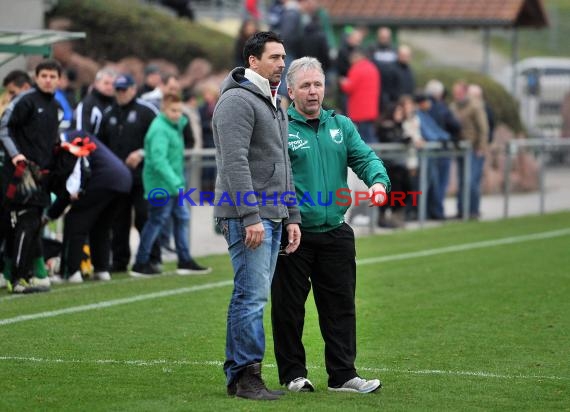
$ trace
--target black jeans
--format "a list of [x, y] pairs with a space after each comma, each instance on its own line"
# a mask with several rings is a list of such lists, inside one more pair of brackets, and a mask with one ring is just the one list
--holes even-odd
[[[145, 199], [143, 186], [139, 184], [135, 184], [129, 194], [121, 195], [117, 203], [117, 210], [113, 225], [112, 236], [112, 242], [113, 268], [117, 271], [121, 271], [126, 270], [130, 260], [131, 255], [130, 242], [130, 234], [132, 218], [132, 212], [134, 208], [134, 225], [140, 235], [148, 218], [148, 201]], [[152, 249], [150, 262], [157, 263], [161, 261], [160, 248], [160, 242], [156, 241]]]
[[10, 230], [6, 239], [6, 256], [11, 257], [12, 267], [11, 277], [13, 286], [21, 279], [30, 279], [32, 275], [32, 270], [34, 258], [42, 256], [41, 233], [41, 219], [43, 208], [39, 206], [15, 206], [9, 209], [11, 224]]
[[0, 198], [0, 272], [2, 272], [4, 268], [4, 256], [9, 257], [10, 255], [7, 249], [7, 240], [8, 234], [11, 230], [10, 225], [10, 214], [8, 208], [3, 205], [1, 197]]
[[62, 254], [62, 265], [63, 273], [67, 277], [80, 269], [80, 264], [83, 257], [83, 246], [89, 240], [92, 261], [95, 272], [109, 271], [111, 229], [117, 210], [117, 200], [121, 194], [117, 192], [102, 190], [95, 192], [89, 192], [82, 194], [78, 200], [74, 202], [65, 217]]
[[355, 298], [356, 272], [354, 231], [345, 223], [340, 227], [325, 233], [319, 233], [302, 231], [301, 244], [296, 252], [287, 256], [279, 256], [272, 284], [272, 325], [274, 341], [274, 347], [280, 382], [284, 384], [298, 377], [307, 377], [305, 350], [302, 341], [305, 311], [305, 303], [312, 284], [315, 301], [318, 312], [320, 329], [325, 343], [325, 361], [329, 386], [338, 386], [357, 376], [354, 365], [356, 354], [356, 331]]

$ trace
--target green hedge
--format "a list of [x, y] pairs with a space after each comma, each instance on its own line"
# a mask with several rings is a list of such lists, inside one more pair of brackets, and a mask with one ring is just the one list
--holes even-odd
[[145, 60], [156, 58], [163, 58], [172, 62], [182, 69], [195, 57], [204, 57], [211, 61], [215, 69], [226, 68], [232, 64], [233, 39], [223, 33], [204, 27], [197, 23], [175, 17], [161, 12], [152, 7], [133, 0], [59, 0], [57, 6], [48, 17], [66, 17], [72, 21], [72, 30], [86, 32], [86, 39], [77, 43], [76, 51], [99, 61], [116, 61], [126, 56], [133, 55]]
[[483, 88], [487, 102], [494, 111], [496, 118], [496, 123], [504, 123], [516, 133], [525, 131], [520, 118], [518, 104], [514, 98], [499, 84], [489, 77], [479, 73], [452, 68], [417, 68], [415, 72], [416, 74], [416, 83], [419, 87], [423, 87], [430, 79], [437, 79], [441, 81], [449, 92], [451, 92], [452, 86], [455, 81], [462, 79], [470, 83], [478, 84]]

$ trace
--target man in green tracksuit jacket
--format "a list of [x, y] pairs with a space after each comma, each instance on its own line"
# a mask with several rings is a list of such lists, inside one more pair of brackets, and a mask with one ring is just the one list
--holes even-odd
[[354, 235], [349, 225], [343, 221], [350, 202], [347, 180], [347, 167], [351, 168], [368, 186], [371, 205], [383, 203], [391, 186], [383, 164], [370, 147], [364, 143], [351, 119], [322, 108], [325, 79], [320, 62], [313, 57], [303, 57], [292, 62], [287, 75], [288, 93], [293, 102], [289, 108], [288, 147], [296, 193], [296, 200], [301, 212], [301, 242], [296, 252], [279, 256], [272, 286], [272, 316], [274, 343], [280, 381], [291, 391], [314, 391], [314, 385], [308, 380], [302, 336], [304, 321], [304, 305], [312, 284], [322, 336], [325, 342], [325, 358], [329, 391], [368, 393], [382, 387], [378, 379], [366, 380], [359, 377], [354, 366], [356, 354], [356, 320], [355, 313], [356, 257]]

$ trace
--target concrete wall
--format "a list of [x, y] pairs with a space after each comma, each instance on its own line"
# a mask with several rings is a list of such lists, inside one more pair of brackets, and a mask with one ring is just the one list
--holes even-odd
[[[0, 0], [0, 29], [13, 30], [39, 30], [44, 29], [44, 24], [45, 0]], [[0, 80], [10, 71], [14, 69], [26, 69], [26, 59], [23, 57], [19, 57], [0, 67]], [[5, 60], [6, 55], [0, 54], [0, 62]]]

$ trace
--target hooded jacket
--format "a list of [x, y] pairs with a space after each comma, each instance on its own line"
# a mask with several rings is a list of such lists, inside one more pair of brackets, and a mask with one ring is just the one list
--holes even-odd
[[[262, 218], [273, 219], [285, 219], [284, 224], [300, 223], [300, 215], [297, 207], [284, 200], [286, 195], [294, 194], [294, 189], [289, 158], [287, 150], [287, 120], [278, 100], [272, 99], [268, 81], [250, 70], [239, 67], [231, 72], [222, 84], [220, 98], [214, 111], [213, 120], [213, 134], [216, 151], [217, 171], [214, 216], [224, 218], [242, 218], [245, 226], [260, 222]], [[255, 78], [255, 83], [248, 79]]]
[[143, 182], [146, 198], [152, 189], [159, 188], [163, 188], [171, 196], [177, 195], [180, 189], [185, 189], [184, 162], [184, 150], [183, 129], [188, 125], [188, 119], [183, 115], [176, 124], [170, 120], [161, 112], [153, 121], [145, 137], [144, 145], [145, 155], [145, 159], [143, 171]]

